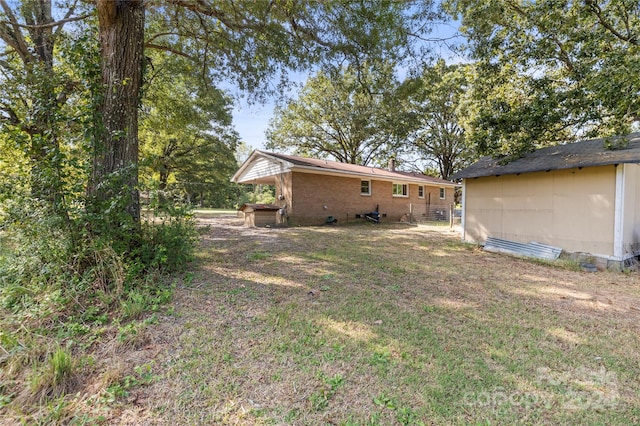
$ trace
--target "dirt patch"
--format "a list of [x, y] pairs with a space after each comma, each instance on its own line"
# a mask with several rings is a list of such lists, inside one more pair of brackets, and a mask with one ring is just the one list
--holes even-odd
[[211, 232], [205, 234], [204, 239], [205, 244], [212, 241], [237, 240], [241, 239], [267, 241], [275, 241], [279, 234], [288, 232], [289, 228], [274, 227], [270, 228], [262, 227], [249, 227], [244, 225], [244, 220], [235, 216], [220, 216], [212, 218], [197, 218], [197, 225], [202, 228], [209, 228]]

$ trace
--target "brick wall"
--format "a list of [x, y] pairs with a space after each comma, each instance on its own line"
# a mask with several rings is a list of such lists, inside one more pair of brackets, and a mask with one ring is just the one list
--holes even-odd
[[431, 207], [442, 206], [448, 211], [450, 204], [454, 202], [454, 188], [446, 188], [445, 200], [440, 199], [440, 187], [425, 186], [424, 197], [418, 198], [418, 184], [408, 184], [409, 197], [392, 197], [392, 182], [371, 180], [371, 195], [361, 195], [361, 178], [354, 178], [295, 172], [286, 174], [276, 180], [276, 195], [283, 195], [285, 200], [278, 200], [277, 204], [286, 207], [290, 225], [300, 225], [323, 224], [328, 216], [333, 216], [340, 223], [356, 221], [356, 215], [374, 211], [379, 205], [379, 212], [387, 215], [381, 220], [392, 222], [397, 221], [413, 212], [413, 219], [419, 219], [418, 215], [425, 210], [428, 202]]

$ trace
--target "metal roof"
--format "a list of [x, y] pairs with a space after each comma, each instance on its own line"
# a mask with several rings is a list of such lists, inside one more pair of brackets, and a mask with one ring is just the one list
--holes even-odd
[[276, 211], [280, 209], [282, 207], [272, 204], [264, 204], [248, 203], [244, 203], [239, 209], [240, 211], [244, 211], [248, 208], [250, 208], [254, 210], [255, 211]]
[[[629, 163], [640, 163], [640, 132], [624, 136], [594, 139], [542, 148], [526, 155], [518, 159], [505, 164], [501, 164], [501, 158], [483, 157], [475, 163], [452, 176], [452, 180], [490, 176], [494, 176], [587, 167]], [[622, 138], [627, 139], [628, 143], [626, 147], [619, 149], [607, 149], [605, 145], [606, 141], [618, 142]]]

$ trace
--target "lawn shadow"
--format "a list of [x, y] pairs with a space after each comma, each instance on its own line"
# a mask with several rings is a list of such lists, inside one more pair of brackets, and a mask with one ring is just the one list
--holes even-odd
[[574, 422], [619, 424], [637, 419], [639, 355], [636, 278], [624, 275], [588, 274], [484, 252], [448, 236], [415, 227], [354, 226], [275, 229], [252, 229], [212, 225], [210, 233], [204, 236], [197, 270], [190, 286], [177, 291], [174, 322], [158, 325], [168, 340], [161, 365], [164, 379], [149, 390], [160, 396], [152, 409], [177, 423], [210, 422], [252, 424], [270, 421], [287, 424], [415, 424], [419, 421], [454, 424], [486, 422], [498, 424]]

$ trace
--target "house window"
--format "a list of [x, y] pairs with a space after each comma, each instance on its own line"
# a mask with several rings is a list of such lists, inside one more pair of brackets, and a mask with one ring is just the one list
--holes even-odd
[[361, 183], [361, 195], [371, 195], [371, 181], [367, 180], [362, 180]]
[[420, 198], [424, 198], [424, 187], [423, 185], [419, 185], [418, 188], [418, 197]]
[[393, 186], [392, 195], [395, 197], [407, 197], [408, 195], [408, 185], [406, 184], [398, 184], [394, 183]]
[[446, 197], [446, 192], [445, 188], [440, 188], [440, 199], [445, 199]]

